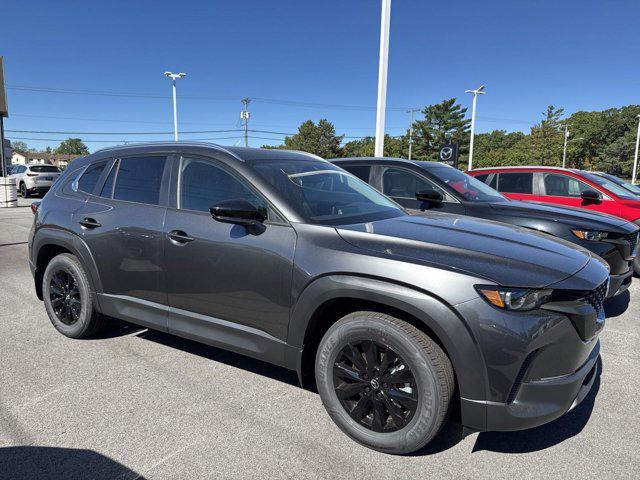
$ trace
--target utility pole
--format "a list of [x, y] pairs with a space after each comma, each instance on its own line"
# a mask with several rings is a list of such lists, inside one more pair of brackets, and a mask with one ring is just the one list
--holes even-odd
[[635, 184], [636, 177], [638, 164], [638, 158], [640, 139], [640, 114], [636, 116], [639, 118], [638, 131], [636, 141], [634, 160], [632, 178], [632, 184], [636, 185]]
[[244, 133], [245, 147], [248, 147], [248, 123], [250, 115], [248, 109], [248, 105], [250, 102], [250, 98], [246, 97], [242, 99], [243, 109], [240, 113], [240, 117], [244, 124]]
[[375, 157], [382, 157], [384, 150], [384, 136], [385, 124], [386, 102], [388, 59], [389, 36], [390, 24], [391, 0], [382, 0], [381, 11], [381, 24], [380, 41], [378, 91], [377, 98], [375, 151]]
[[409, 140], [409, 143], [408, 160], [411, 160], [412, 158], [413, 129], [414, 119], [414, 112], [417, 112], [421, 110], [419, 109], [411, 109], [406, 112], [410, 114]]
[[175, 74], [171, 72], [167, 71], [163, 74], [172, 80], [173, 105], [174, 129], [174, 140], [178, 142], [178, 135], [177, 112], [177, 102], [176, 83], [176, 79], [185, 77], [187, 75], [184, 73], [179, 73]]
[[484, 92], [485, 86], [483, 85], [478, 88], [474, 90], [466, 90], [465, 93], [473, 93], [472, 110], [471, 126], [470, 139], [469, 158], [468, 165], [468, 170], [472, 170], [473, 160], [474, 135], [475, 133], [475, 120], [476, 104], [477, 96], [481, 94], [486, 94], [485, 90]]
[[562, 168], [566, 168], [566, 162], [567, 144], [570, 134], [568, 130], [568, 128], [566, 125], [565, 129], [564, 142], [563, 151]]

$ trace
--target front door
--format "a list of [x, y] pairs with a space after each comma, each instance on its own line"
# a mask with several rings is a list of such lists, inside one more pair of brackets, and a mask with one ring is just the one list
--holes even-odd
[[[210, 158], [185, 156], [176, 160], [173, 170], [176, 184], [173, 207], [168, 209], [164, 229], [164, 247], [168, 278], [168, 298], [170, 309], [169, 327], [171, 332], [212, 344], [223, 344], [228, 348], [258, 356], [262, 353], [256, 351], [286, 339], [291, 303], [291, 286], [296, 235], [294, 229], [280, 218], [268, 205], [267, 201], [250, 186], [248, 182], [227, 165]], [[268, 218], [265, 231], [257, 235], [250, 234], [244, 226], [215, 221], [208, 211], [211, 206], [220, 202], [235, 199], [247, 200], [263, 211]]]
[[[543, 173], [544, 196], [541, 201], [562, 205], [598, 211], [615, 215], [619, 215], [620, 211], [619, 205], [594, 187], [572, 176], [561, 173]], [[601, 194], [601, 202], [597, 203], [588, 202], [582, 199], [581, 193], [587, 190], [595, 191]]]

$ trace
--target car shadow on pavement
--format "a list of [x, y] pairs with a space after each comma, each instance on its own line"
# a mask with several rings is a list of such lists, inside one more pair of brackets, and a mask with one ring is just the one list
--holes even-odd
[[125, 480], [144, 479], [143, 476], [114, 460], [92, 450], [36, 446], [15, 446], [11, 447], [0, 448], [0, 477], [15, 480], [50, 479], [70, 480], [91, 478], [92, 479], [120, 479]]
[[298, 380], [297, 375], [294, 371], [243, 355], [179, 337], [174, 335], [154, 330], [145, 330], [137, 334], [138, 337], [180, 350], [195, 355], [219, 362], [285, 383], [301, 388]]
[[617, 317], [625, 313], [629, 306], [630, 300], [630, 293], [628, 290], [616, 296], [605, 301], [604, 305], [606, 318], [610, 318]]
[[483, 432], [479, 434], [473, 448], [473, 452], [484, 450], [503, 453], [528, 453], [543, 450], [556, 445], [580, 433], [587, 423], [591, 415], [600, 385], [600, 377], [602, 369], [602, 360], [598, 359], [599, 368], [591, 390], [581, 403], [572, 410], [556, 420], [544, 425], [531, 429], [513, 432]]

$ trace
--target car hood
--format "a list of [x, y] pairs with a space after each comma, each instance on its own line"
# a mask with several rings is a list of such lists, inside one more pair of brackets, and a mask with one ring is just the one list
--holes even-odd
[[529, 218], [538, 218], [542, 220], [552, 220], [557, 222], [566, 224], [569, 228], [574, 228], [579, 227], [583, 229], [589, 229], [607, 231], [617, 231], [618, 228], [628, 223], [626, 220], [610, 215], [584, 209], [569, 207], [560, 207], [550, 204], [538, 202], [512, 201], [507, 202], [491, 203], [490, 205], [494, 214], [508, 216], [525, 216]]
[[456, 215], [428, 212], [423, 214], [404, 216], [362, 224], [349, 225], [337, 227], [337, 232], [347, 242], [359, 248], [402, 259], [446, 269], [461, 271], [486, 279], [504, 286], [538, 288], [559, 282], [584, 268], [591, 258], [590, 252], [571, 243], [540, 233], [501, 223]]

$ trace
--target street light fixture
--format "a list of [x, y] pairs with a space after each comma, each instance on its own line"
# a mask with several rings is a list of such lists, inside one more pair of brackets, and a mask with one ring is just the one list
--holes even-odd
[[476, 101], [478, 95], [485, 94], [485, 86], [483, 85], [478, 88], [474, 90], [465, 90], [465, 93], [473, 93], [472, 110], [470, 140], [469, 155], [468, 170], [472, 170], [473, 166], [473, 153], [474, 143], [475, 123]]
[[173, 102], [174, 129], [174, 140], [178, 142], [178, 136], [177, 115], [177, 107], [176, 84], [176, 79], [185, 77], [187, 73], [177, 73], [175, 74], [171, 72], [167, 71], [163, 74], [172, 80]]

